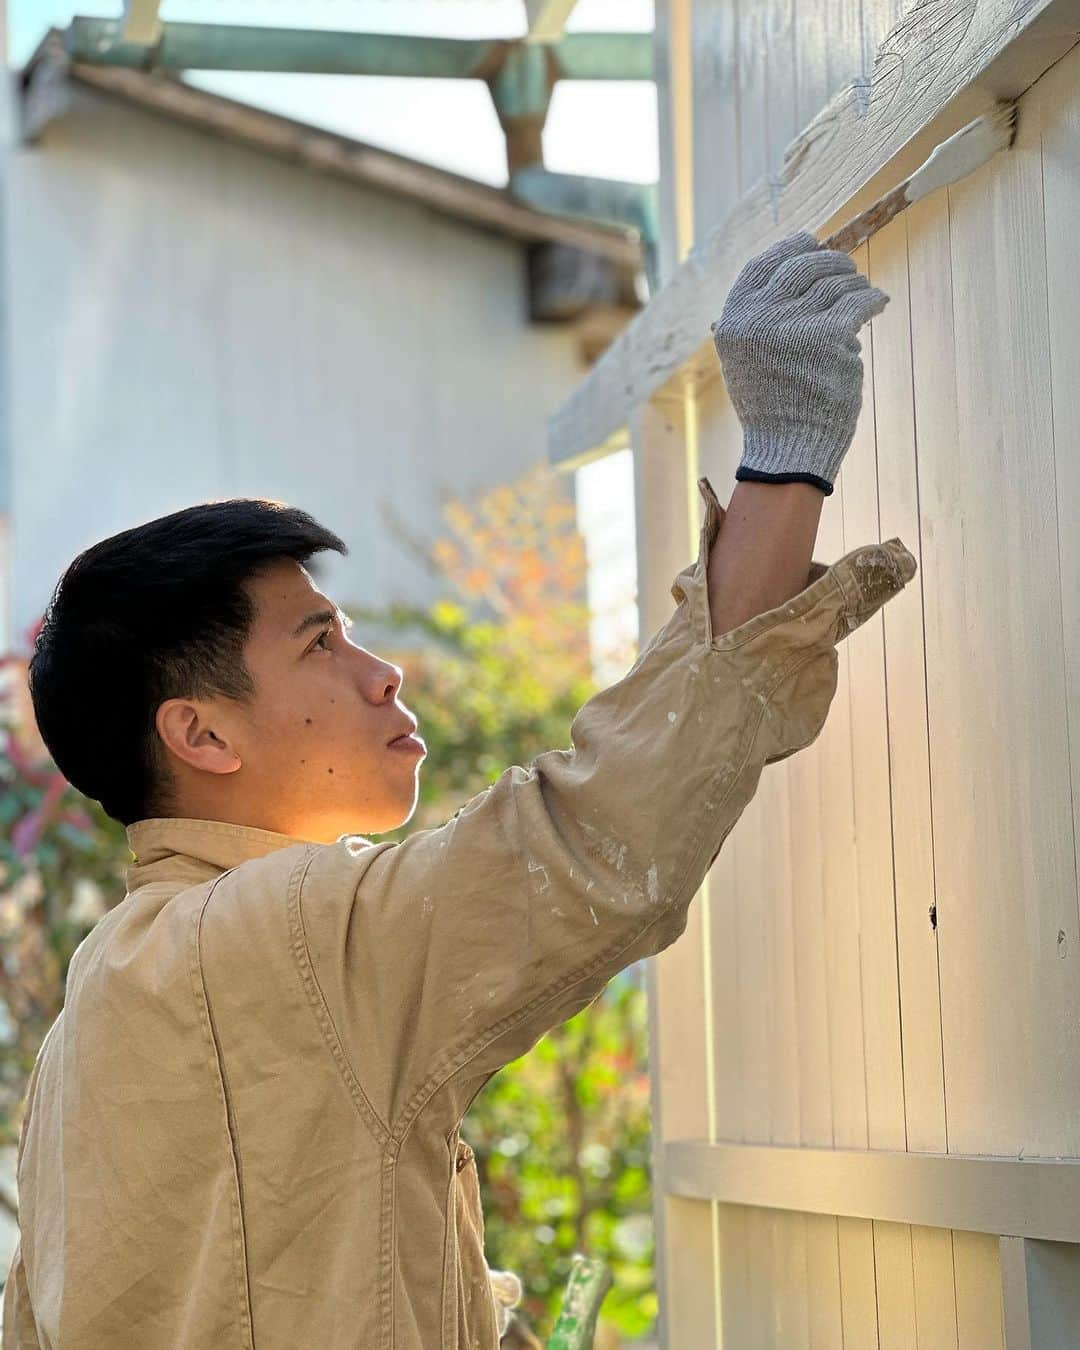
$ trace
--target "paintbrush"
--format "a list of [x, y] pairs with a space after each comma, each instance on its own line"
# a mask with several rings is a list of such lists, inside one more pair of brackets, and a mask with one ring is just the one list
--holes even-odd
[[870, 236], [894, 219], [905, 208], [939, 188], [960, 180], [990, 159], [998, 151], [1011, 146], [1016, 135], [1017, 111], [1015, 102], [1002, 100], [989, 112], [970, 122], [938, 146], [918, 169], [898, 186], [823, 241], [822, 247], [852, 253]]

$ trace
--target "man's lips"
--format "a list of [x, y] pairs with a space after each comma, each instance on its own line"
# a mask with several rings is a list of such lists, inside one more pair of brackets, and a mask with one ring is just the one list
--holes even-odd
[[389, 745], [394, 744], [394, 742], [403, 738], [411, 736], [415, 733], [418, 727], [418, 721], [412, 720], [408, 723], [386, 743]]
[[404, 751], [426, 754], [426, 746], [422, 738], [415, 735], [417, 724], [413, 723], [411, 728], [399, 734], [387, 743], [387, 748]]

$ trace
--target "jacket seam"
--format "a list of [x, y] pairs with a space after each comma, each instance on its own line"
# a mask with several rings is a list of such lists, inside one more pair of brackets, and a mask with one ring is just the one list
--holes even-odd
[[378, 1257], [379, 1265], [377, 1293], [380, 1350], [394, 1350], [394, 1261], [396, 1206], [396, 1161], [400, 1146], [375, 1110], [351, 1066], [316, 974], [307, 941], [302, 912], [302, 888], [316, 855], [313, 848], [296, 866], [290, 879], [288, 898], [288, 913], [292, 953], [312, 1012], [325, 1044], [359, 1115], [381, 1149]]
[[233, 1171], [234, 1192], [233, 1219], [233, 1252], [240, 1306], [239, 1327], [244, 1345], [250, 1350], [254, 1348], [253, 1318], [248, 1275], [239, 1149], [220, 1045], [217, 1038], [202, 966], [201, 929], [206, 909], [227, 870], [213, 882], [194, 920], [192, 937], [190, 970], [197, 1002], [204, 1021], [204, 1030], [208, 1033], [211, 1051], [225, 1113]]
[[290, 879], [288, 899], [288, 913], [292, 951], [308, 1001], [324, 1041], [359, 1114], [378, 1143], [384, 1147], [393, 1142], [390, 1131], [372, 1105], [357, 1077], [346, 1054], [314, 968], [307, 942], [302, 913], [302, 886], [316, 854], [312, 852], [297, 864]]
[[[540, 994], [517, 1011], [472, 1037], [454, 1052], [456, 1062], [435, 1070], [421, 1083], [404, 1109], [400, 1125], [402, 1143], [416, 1120], [431, 1100], [465, 1067], [488, 1046], [515, 1029], [520, 1023], [630, 948], [684, 902], [686, 886], [708, 831], [705, 818], [688, 851], [688, 862], [673, 890], [675, 898], [628, 938], [598, 953], [592, 960]], [[754, 746], [766, 711], [780, 686], [801, 669], [833, 648], [816, 646], [808, 656], [802, 653], [786, 665], [776, 676], [744, 732], [745, 749], [740, 760], [736, 754], [739, 766], [716, 806], [721, 810], [736, 790]], [[722, 846], [730, 830], [721, 839]]]
[[[711, 650], [721, 653], [738, 650], [757, 637], [771, 631], [781, 624], [808, 611], [835, 591], [839, 595], [843, 603], [851, 607], [851, 602], [841, 579], [841, 562], [834, 564], [798, 596], [767, 613], [748, 620], [743, 624], [718, 637], [712, 634], [711, 615], [708, 622], [709, 640], [705, 645]], [[727, 642], [727, 638], [739, 632], [740, 628], [748, 629], [736, 642]], [[770, 620], [757, 625], [757, 618]], [[708, 607], [706, 595], [706, 612]]]

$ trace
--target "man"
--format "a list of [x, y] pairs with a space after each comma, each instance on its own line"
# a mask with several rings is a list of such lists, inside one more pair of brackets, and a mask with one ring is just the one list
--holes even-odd
[[495, 1072], [594, 999], [618, 970], [673, 943], [685, 927], [689, 903], [768, 765], [813, 741], [836, 688], [836, 644], [910, 580], [916, 564], [899, 540], [862, 546], [829, 567], [810, 561], [821, 508], [853, 436], [863, 386], [857, 329], [888, 302], [842, 255], [801, 232], [766, 249], [739, 273], [714, 334], [728, 388], [745, 430], [745, 452], [726, 516], [706, 480], [699, 557], [673, 580], [676, 608], [625, 677], [587, 702], [572, 723], [573, 746], [508, 769], [443, 827], [415, 833], [399, 846], [365, 839], [410, 818], [425, 747], [401, 698], [401, 670], [350, 641], [343, 616], [302, 565], [342, 540], [298, 510], [248, 499], [198, 505], [109, 538], [77, 557], [60, 580], [32, 658], [29, 680], [40, 729], [62, 772], [127, 826], [133, 857], [126, 898], [83, 941], [70, 964], [65, 1009], [49, 1032], [33, 1071], [19, 1153], [21, 1238], [5, 1293], [4, 1350], [298, 1350], [494, 1350], [498, 1339], [475, 1168], [459, 1127], [472, 1100]]

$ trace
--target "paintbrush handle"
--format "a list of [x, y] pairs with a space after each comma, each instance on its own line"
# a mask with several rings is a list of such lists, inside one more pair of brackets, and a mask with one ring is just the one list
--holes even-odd
[[824, 240], [822, 247], [851, 254], [864, 242], [898, 215], [908, 204], [906, 193], [908, 179]]

